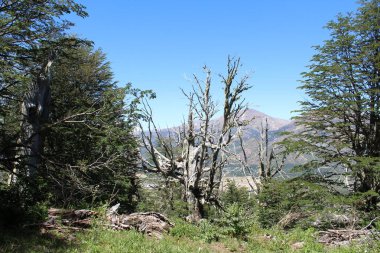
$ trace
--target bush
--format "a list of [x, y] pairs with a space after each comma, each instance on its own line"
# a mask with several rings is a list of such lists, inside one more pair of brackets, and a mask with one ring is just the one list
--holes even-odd
[[[154, 211], [159, 212], [166, 215], [170, 217], [183, 218], [189, 214], [187, 204], [182, 198], [182, 190], [181, 186], [176, 183], [173, 182], [165, 187], [155, 188], [150, 189], [146, 188], [146, 189], [142, 188], [140, 191], [140, 198], [137, 207], [137, 211]], [[155, 182], [156, 184], [158, 182], [163, 184], [164, 183], [157, 180]]]
[[196, 238], [200, 235], [201, 231], [199, 227], [190, 223], [187, 222], [180, 219], [178, 219], [175, 221], [175, 225], [170, 231], [170, 233], [172, 236], [181, 238], [182, 237], [186, 237], [191, 239], [195, 239]]
[[227, 207], [234, 204], [237, 204], [244, 208], [247, 212], [253, 212], [255, 205], [255, 199], [249, 195], [248, 189], [244, 187], [238, 187], [234, 181], [230, 181], [227, 185], [226, 191], [224, 191], [221, 195], [221, 201], [223, 205]]
[[355, 199], [353, 205], [359, 210], [365, 211], [368, 212], [375, 212], [380, 210], [379, 208], [380, 202], [380, 194], [374, 191], [367, 191], [367, 192], [355, 194], [354, 199]]
[[218, 222], [219, 226], [223, 227], [224, 234], [232, 236], [241, 239], [246, 239], [246, 236], [249, 234], [252, 223], [252, 217], [247, 216], [247, 210], [241, 205], [237, 203], [233, 203], [233, 204], [227, 207], [226, 211]]
[[221, 230], [217, 225], [213, 224], [206, 220], [200, 220], [199, 224], [195, 224], [189, 223], [178, 218], [175, 222], [176, 225], [170, 230], [170, 235], [180, 238], [188, 238], [194, 240], [200, 240], [209, 243], [213, 241], [219, 241], [223, 235]]
[[38, 196], [37, 191], [33, 191], [33, 188], [29, 188], [27, 191], [22, 188], [26, 189], [24, 185], [23, 186], [15, 185], [11, 187], [4, 185], [0, 185], [0, 226], [16, 226], [29, 223], [30, 224], [39, 222], [45, 219], [47, 215], [47, 210], [48, 208], [45, 200], [44, 199], [45, 196]]
[[258, 214], [258, 220], [265, 229], [275, 225], [283, 218], [287, 215], [291, 216], [291, 214], [299, 214], [297, 220], [295, 220], [290, 217], [289, 224], [285, 224], [290, 227], [294, 226], [299, 218], [311, 215], [313, 213], [322, 211], [327, 206], [332, 206], [328, 202], [331, 198], [332, 193], [325, 187], [299, 179], [295, 179], [287, 181], [278, 181], [274, 180], [265, 185], [258, 196], [259, 203]]
[[228, 183], [226, 191], [222, 193], [221, 199], [222, 203], [225, 208], [225, 212], [221, 213], [221, 218], [216, 219], [216, 224], [223, 229], [223, 234], [235, 237], [241, 239], [245, 239], [250, 232], [250, 228], [253, 222], [255, 206], [255, 199], [250, 196], [247, 188], [244, 187], [240, 188], [235, 184], [236, 183], [232, 181]]
[[198, 237], [205, 242], [210, 243], [213, 241], [219, 241], [223, 235], [221, 229], [217, 226], [213, 224], [206, 220], [202, 220], [199, 225], [200, 231], [200, 233]]

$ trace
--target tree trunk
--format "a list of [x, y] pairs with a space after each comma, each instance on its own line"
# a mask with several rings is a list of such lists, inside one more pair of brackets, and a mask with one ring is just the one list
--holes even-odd
[[188, 206], [188, 207], [190, 214], [187, 218], [189, 221], [193, 222], [197, 222], [201, 219], [204, 218], [204, 206], [201, 199], [191, 190], [188, 190], [186, 193], [186, 199]]
[[49, 107], [51, 98], [50, 87], [51, 82], [50, 73], [50, 67], [53, 60], [49, 60], [48, 62], [37, 76], [36, 81], [33, 82], [29, 88], [29, 90], [25, 96], [21, 108], [22, 117], [21, 128], [21, 140], [22, 148], [20, 153], [21, 157], [25, 157], [26, 165], [26, 176], [32, 176], [36, 173], [40, 163], [40, 156], [43, 150], [43, 144], [44, 138], [41, 132], [43, 124], [47, 122], [49, 117]]

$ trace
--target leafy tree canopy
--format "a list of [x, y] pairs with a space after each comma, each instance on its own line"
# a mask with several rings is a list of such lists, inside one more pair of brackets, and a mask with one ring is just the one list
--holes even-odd
[[309, 70], [304, 73], [301, 88], [310, 98], [301, 102], [300, 116], [295, 117], [297, 124], [303, 126], [303, 130], [294, 136], [293, 149], [314, 155], [316, 159], [306, 165], [316, 168], [326, 165], [330, 167], [337, 167], [340, 172], [347, 170], [353, 172], [354, 189], [361, 191], [375, 190], [380, 191], [380, 64], [380, 0], [363, 0], [360, 7], [356, 13], [338, 16], [336, 20], [328, 23], [326, 27], [330, 32], [330, 39], [326, 40], [323, 45], [315, 47], [316, 53], [312, 58]]

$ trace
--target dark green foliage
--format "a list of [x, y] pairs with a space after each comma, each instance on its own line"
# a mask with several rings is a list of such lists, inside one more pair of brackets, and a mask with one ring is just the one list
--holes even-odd
[[[16, 185], [10, 186], [0, 185], [0, 229], [4, 227], [10, 227], [17, 226], [20, 224], [31, 223], [31, 224], [40, 222], [44, 221], [47, 214], [47, 207], [44, 201], [45, 194], [39, 194], [44, 191], [39, 191], [34, 187], [28, 187], [32, 190], [25, 191], [21, 190], [20, 185]], [[34, 189], [36, 191], [31, 191]]]
[[352, 203], [356, 209], [367, 212], [368, 213], [377, 213], [378, 216], [380, 213], [379, 202], [380, 204], [380, 194], [376, 192], [372, 191], [367, 191], [367, 192], [355, 194], [352, 199]]
[[[0, 165], [1, 209], [2, 213], [12, 213], [12, 209], [24, 214], [43, 205], [46, 200], [48, 205], [78, 206], [87, 206], [101, 203], [120, 202], [122, 209], [132, 211], [136, 205], [137, 199], [138, 182], [135, 173], [138, 160], [138, 145], [133, 132], [139, 116], [138, 107], [141, 97], [149, 94], [133, 88], [129, 84], [124, 87], [117, 86], [113, 79], [113, 74], [104, 54], [100, 50], [96, 51], [90, 46], [90, 42], [66, 35], [65, 31], [73, 24], [61, 17], [66, 14], [73, 13], [83, 17], [87, 16], [83, 6], [72, 0], [25, 1], [6, 1], [0, 5], [0, 143]], [[20, 105], [26, 92], [36, 80], [37, 75], [48, 59], [54, 59], [51, 69], [52, 82], [50, 87], [51, 95], [49, 114], [46, 121], [42, 122], [38, 132], [43, 142], [36, 174], [31, 177], [26, 171], [28, 157], [23, 156], [20, 150], [25, 148], [19, 140], [23, 130], [20, 126], [21, 118]], [[12, 171], [18, 177], [8, 188], [8, 176]]]
[[110, 201], [122, 203], [122, 209], [133, 210], [137, 200], [137, 180], [135, 176], [138, 154], [138, 144], [132, 132], [138, 119], [137, 104], [142, 93], [128, 85], [123, 88], [118, 88], [112, 79], [113, 75], [105, 56], [101, 51], [94, 51], [89, 47], [83, 47], [78, 49], [69, 49], [65, 52], [68, 57], [59, 59], [53, 69], [51, 123], [46, 129], [45, 164], [47, 168], [45, 176], [49, 179], [49, 185], [54, 193], [52, 201], [59, 204], [70, 205], [77, 205], [81, 203], [91, 204]]
[[198, 226], [200, 230], [200, 234], [199, 232], [198, 237], [199, 238], [205, 242], [210, 243], [214, 241], [219, 241], [225, 234], [223, 228], [215, 224], [210, 222], [207, 220], [202, 220], [199, 224]]
[[0, 7], [0, 105], [0, 117], [4, 117], [5, 107], [10, 103], [19, 102], [24, 93], [26, 86], [30, 83], [51, 54], [59, 53], [60, 49], [69, 45], [73, 46], [81, 40], [65, 37], [65, 30], [74, 24], [62, 18], [63, 16], [70, 13], [74, 13], [82, 17], [88, 16], [84, 7], [72, 0], [55, 0], [41, 1], [19, 0], [11, 0], [9, 1], [2, 1]]
[[253, 220], [252, 213], [247, 212], [247, 209], [237, 203], [233, 203], [233, 204], [227, 207], [225, 211], [222, 215], [221, 219], [217, 220], [217, 224], [223, 228], [223, 232], [228, 235], [241, 239], [246, 239], [246, 236], [249, 234], [251, 225], [253, 224]]
[[234, 204], [237, 204], [243, 207], [248, 210], [253, 210], [254, 206], [254, 200], [253, 196], [251, 197], [249, 192], [247, 188], [238, 187], [234, 181], [230, 181], [232, 182], [228, 182], [226, 189], [221, 195], [221, 201], [224, 206], [230, 206]]
[[[40, 202], [47, 198], [49, 194], [46, 190], [46, 181], [38, 174], [32, 181], [24, 172], [26, 157], [20, 155], [21, 144], [19, 140], [22, 135], [20, 124], [21, 117], [20, 106], [24, 95], [30, 84], [36, 81], [37, 75], [46, 62], [48, 58], [59, 53], [66, 46], [75, 47], [85, 41], [74, 38], [66, 37], [65, 30], [73, 24], [63, 19], [64, 15], [71, 13], [84, 17], [87, 15], [83, 6], [72, 0], [57, 1], [53, 0], [43, 1], [11, 0], [1, 2], [0, 7], [0, 184], [1, 192], [0, 207], [2, 214], [0, 219], [7, 220], [6, 215], [14, 214], [14, 219], [18, 220], [17, 216], [23, 219], [27, 216], [35, 216], [33, 209], [38, 208]], [[11, 186], [7, 187], [9, 173], [18, 168], [17, 182]]]
[[265, 185], [258, 196], [259, 205], [258, 216], [258, 220], [263, 227], [268, 228], [276, 225], [287, 213], [299, 213], [308, 217], [311, 213], [322, 211], [328, 204], [328, 200], [331, 194], [326, 187], [320, 186], [301, 179], [295, 179], [290, 181], [272, 181]]
[[303, 126], [303, 130], [293, 136], [293, 143], [289, 147], [294, 150], [308, 154], [314, 153], [317, 158], [304, 166], [308, 168], [316, 169], [322, 166], [328, 166], [332, 169], [337, 168], [337, 173], [342, 174], [347, 169], [352, 175], [353, 187], [355, 191], [365, 192], [371, 190], [380, 192], [380, 67], [380, 0], [361, 0], [361, 6], [356, 13], [338, 16], [336, 21], [329, 22], [326, 27], [330, 32], [330, 39], [325, 41], [323, 45], [314, 47], [317, 52], [313, 57], [308, 71], [303, 73], [303, 77], [301, 89], [308, 95], [308, 99], [301, 102], [300, 116], [294, 117], [298, 124]]
[[[138, 160], [138, 144], [133, 134], [134, 128], [139, 116], [137, 106], [144, 93], [134, 89], [129, 85], [119, 89], [112, 79], [113, 75], [104, 54], [100, 51], [95, 51], [90, 47], [84, 46], [79, 48], [66, 48], [63, 55], [56, 61], [52, 73], [52, 97], [49, 121], [42, 130], [45, 142], [40, 168], [43, 168], [33, 179], [19, 175], [17, 183], [9, 191], [28, 193], [28, 198], [20, 198], [26, 202], [15, 205], [20, 208], [30, 202], [49, 201], [50, 205], [66, 206], [87, 206], [107, 202], [121, 202], [121, 210], [133, 211], [137, 203], [138, 182], [135, 173]], [[22, 160], [17, 166], [23, 166]]]
[[363, 227], [380, 214], [378, 207], [374, 206], [374, 202], [378, 201], [379, 195], [373, 191], [364, 193], [344, 194], [338, 192], [325, 183], [310, 182], [310, 178], [298, 178], [287, 181], [272, 181], [265, 185], [262, 191], [258, 196], [258, 221], [263, 227], [268, 228], [278, 225], [283, 228], [299, 227], [306, 229], [310, 227], [314, 227], [320, 229], [342, 228], [353, 227], [359, 228]]
[[255, 207], [255, 198], [250, 196], [247, 188], [239, 188], [233, 181], [228, 183], [226, 191], [221, 194], [221, 200], [225, 210], [221, 213], [219, 218], [216, 218], [216, 223], [223, 228], [223, 232], [228, 235], [242, 239], [244, 239], [250, 231], [250, 228], [253, 222]]
[[[150, 211], [154, 211], [162, 213], [170, 217], [185, 218], [188, 214], [188, 210], [187, 203], [183, 199], [183, 189], [179, 183], [171, 181], [166, 181], [159, 177], [151, 175], [149, 175], [148, 178], [142, 179], [141, 185], [147, 189], [141, 189], [139, 192], [139, 202], [137, 207], [138, 211], [142, 211], [145, 212]], [[147, 187], [149, 185], [152, 187]]]

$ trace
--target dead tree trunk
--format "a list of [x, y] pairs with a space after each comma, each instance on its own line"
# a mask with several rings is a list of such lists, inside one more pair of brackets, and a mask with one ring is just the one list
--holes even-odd
[[[18, 156], [25, 162], [25, 176], [33, 177], [36, 173], [40, 163], [40, 156], [42, 152], [44, 139], [41, 131], [44, 124], [48, 121], [49, 115], [49, 106], [51, 97], [50, 88], [51, 82], [50, 69], [54, 59], [53, 53], [51, 54], [47, 62], [39, 72], [34, 80], [31, 84], [25, 96], [21, 106], [21, 113], [22, 117], [21, 124], [21, 136], [18, 142], [22, 145]], [[13, 183], [17, 181], [16, 176], [18, 172], [18, 164], [16, 164], [13, 175], [10, 175], [9, 183]]]
[[257, 173], [253, 171], [250, 165], [249, 165], [247, 156], [243, 142], [242, 133], [238, 134], [240, 147], [242, 151], [243, 156], [242, 157], [232, 152], [229, 154], [240, 164], [242, 171], [247, 178], [247, 182], [251, 189], [251, 191], [257, 194], [261, 191], [263, 184], [267, 181], [279, 175], [285, 177], [286, 175], [283, 170], [288, 153], [279, 144], [274, 143], [270, 146], [269, 139], [269, 126], [266, 118], [265, 120], [265, 126], [261, 123], [261, 131], [260, 138], [256, 141], [258, 141], [258, 169]]
[[189, 110], [187, 126], [187, 135], [184, 141], [184, 151], [182, 155], [185, 161], [184, 166], [184, 175], [183, 175], [185, 191], [185, 195], [188, 208], [190, 214], [189, 219], [194, 221], [200, 220], [203, 216], [203, 205], [200, 193], [199, 184], [199, 178], [197, 175], [197, 163], [200, 161], [196, 159], [199, 155], [199, 148], [195, 148], [195, 138], [193, 112], [193, 93], [188, 96], [189, 100]]
[[217, 111], [216, 104], [211, 95], [211, 71], [205, 66], [206, 79], [202, 82], [194, 74], [195, 85], [190, 93], [184, 93], [189, 101], [189, 112], [187, 121], [178, 135], [177, 141], [172, 137], [169, 129], [169, 138], [164, 138], [162, 132], [159, 131], [154, 123], [151, 108], [146, 103], [144, 109], [147, 122], [147, 130], [141, 126], [142, 140], [143, 145], [152, 160], [143, 159], [143, 165], [148, 171], [159, 173], [165, 177], [171, 177], [177, 180], [183, 185], [190, 214], [189, 218], [194, 222], [204, 217], [204, 203], [218, 204], [218, 190], [221, 180], [223, 168], [227, 162], [227, 157], [222, 154], [227, 152], [229, 144], [237, 137], [236, 129], [243, 125], [241, 118], [247, 108], [240, 95], [251, 87], [246, 82], [249, 77], [243, 76], [240, 81], [236, 80], [238, 70], [240, 66], [240, 60], [232, 60], [229, 57], [227, 67], [227, 76], [221, 76], [224, 87], [224, 106], [221, 121], [212, 121]]
[[269, 145], [269, 127], [267, 117], [265, 120], [265, 128], [262, 124], [261, 129], [261, 138], [258, 151], [259, 155], [259, 179], [261, 183], [270, 179], [273, 178], [280, 173], [283, 173], [283, 169], [285, 165], [286, 157], [286, 152], [280, 152], [276, 151], [276, 144]]

